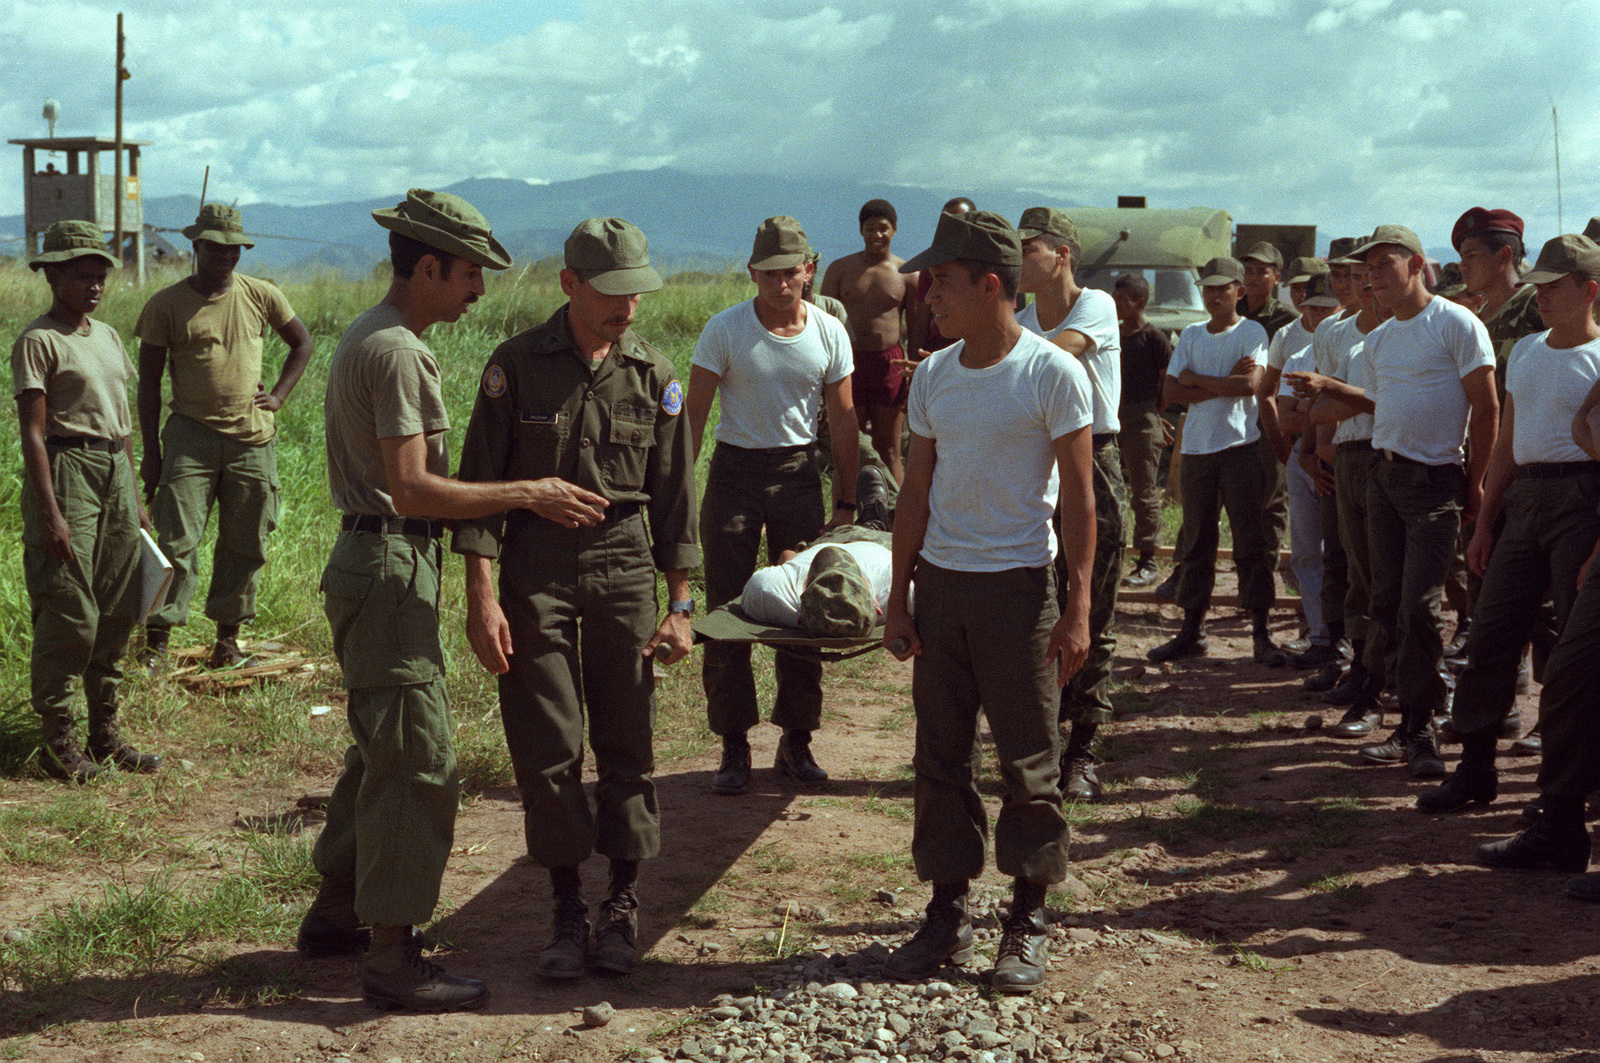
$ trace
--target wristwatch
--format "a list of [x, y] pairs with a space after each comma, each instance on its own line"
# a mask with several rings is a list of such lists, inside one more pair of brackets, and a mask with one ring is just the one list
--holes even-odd
[[686, 600], [674, 600], [669, 602], [668, 610], [669, 614], [681, 614], [687, 617], [692, 617], [695, 609], [695, 599], [688, 599]]

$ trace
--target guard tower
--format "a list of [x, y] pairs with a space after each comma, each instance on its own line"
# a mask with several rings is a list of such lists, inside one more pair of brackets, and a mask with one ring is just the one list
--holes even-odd
[[[61, 220], [88, 220], [110, 233], [115, 222], [116, 192], [115, 169], [102, 169], [100, 153], [117, 151], [117, 141], [88, 137], [49, 138], [9, 140], [23, 148], [24, 221], [29, 257], [38, 254], [38, 237], [51, 223]], [[149, 142], [122, 141], [122, 148], [127, 154], [125, 197], [122, 203], [122, 246], [117, 252], [124, 265], [135, 265], [137, 277], [143, 278], [145, 261], [144, 226], [139, 181], [140, 147]], [[51, 161], [41, 171], [36, 164], [38, 151], [64, 153], [67, 164], [64, 173]], [[133, 247], [131, 257], [126, 242], [131, 235]]]

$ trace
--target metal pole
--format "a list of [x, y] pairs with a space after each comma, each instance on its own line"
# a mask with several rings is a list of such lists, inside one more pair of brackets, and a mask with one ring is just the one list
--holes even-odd
[[115, 149], [113, 227], [113, 252], [119, 263], [122, 261], [123, 203], [124, 196], [123, 123], [123, 82], [127, 75], [124, 65], [125, 57], [125, 40], [123, 30], [123, 15], [119, 11], [117, 20], [115, 99]]
[[1556, 107], [1552, 105], [1552, 117], [1554, 132], [1554, 155], [1556, 175], [1556, 186], [1558, 209], [1558, 233], [1565, 232], [1562, 208], [1561, 174], [1559, 156], [1559, 125]]

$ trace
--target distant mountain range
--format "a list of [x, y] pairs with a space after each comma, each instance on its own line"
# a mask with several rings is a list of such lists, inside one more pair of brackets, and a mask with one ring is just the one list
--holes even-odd
[[[929, 245], [940, 207], [951, 197], [963, 194], [1015, 221], [1023, 208], [1040, 203], [1074, 206], [1042, 194], [989, 188], [937, 189], [868, 185], [817, 178], [703, 176], [669, 168], [646, 171], [627, 171], [541, 185], [506, 179], [471, 179], [446, 187], [484, 210], [498, 238], [519, 261], [560, 254], [567, 234], [584, 217], [611, 215], [623, 217], [640, 226], [649, 237], [653, 261], [670, 271], [744, 265], [759, 221], [779, 213], [799, 218], [825, 262], [861, 248], [856, 219], [860, 204], [880, 196], [894, 203], [900, 219], [894, 250], [906, 259]], [[286, 274], [331, 269], [362, 276], [387, 256], [386, 232], [371, 221], [370, 210], [394, 206], [406, 193], [402, 188], [388, 196], [364, 201], [300, 207], [263, 203], [242, 205], [247, 233], [259, 235], [241, 268], [255, 274]], [[177, 230], [194, 221], [199, 201], [191, 195], [146, 199], [145, 219], [179, 247], [186, 243]], [[0, 217], [0, 232], [22, 233], [21, 216]]]

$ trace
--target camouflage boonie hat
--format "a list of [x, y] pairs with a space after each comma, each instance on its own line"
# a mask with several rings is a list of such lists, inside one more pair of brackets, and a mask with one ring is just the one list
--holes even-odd
[[36, 271], [49, 264], [61, 263], [88, 256], [99, 257], [113, 267], [120, 265], [116, 257], [106, 249], [106, 239], [102, 230], [91, 222], [79, 220], [65, 220], [52, 223], [44, 232], [42, 240], [42, 252], [29, 261], [30, 268]]
[[1045, 207], [1032, 207], [1024, 211], [1017, 226], [1018, 237], [1023, 241], [1043, 235], [1051, 235], [1066, 241], [1072, 248], [1075, 254], [1079, 252], [1080, 244], [1076, 225], [1070, 217], [1057, 209]]
[[484, 215], [464, 199], [452, 194], [421, 189], [410, 189], [406, 200], [394, 208], [374, 210], [371, 215], [381, 227], [408, 237], [436, 250], [461, 257], [485, 268], [503, 270], [511, 266], [511, 257], [504, 247], [494, 238]]
[[1586, 278], [1600, 280], [1600, 247], [1588, 236], [1576, 234], [1567, 234], [1548, 240], [1541, 250], [1533, 269], [1522, 278], [1524, 283], [1541, 284], [1556, 280], [1566, 275], [1576, 273]]
[[800, 627], [810, 634], [826, 637], [858, 637], [870, 635], [877, 623], [876, 606], [864, 574], [853, 556], [839, 546], [829, 545], [820, 548], [813, 558], [799, 602]]
[[931, 247], [902, 265], [899, 272], [910, 273], [955, 260], [966, 260], [1001, 266], [1019, 266], [1022, 260], [1020, 236], [1005, 218], [990, 211], [971, 211], [960, 214], [945, 213], [940, 215]]
[[811, 250], [806, 234], [798, 220], [787, 216], [773, 216], [761, 222], [754, 239], [752, 254], [748, 262], [748, 268], [759, 271], [784, 270], [798, 266], [808, 261]]
[[1308, 282], [1314, 276], [1329, 274], [1329, 267], [1327, 263], [1317, 258], [1303, 255], [1292, 260], [1287, 270], [1283, 283], [1292, 284]]
[[1200, 277], [1198, 282], [1200, 286], [1219, 286], [1231, 283], [1244, 283], [1244, 268], [1241, 262], [1231, 257], [1219, 256], [1210, 260], [1199, 269]]
[[567, 268], [584, 273], [591, 287], [605, 295], [624, 296], [657, 291], [663, 287], [662, 277], [650, 264], [647, 239], [641, 230], [624, 219], [614, 218], [590, 218], [577, 225], [564, 244], [564, 262]]
[[238, 208], [227, 204], [211, 203], [202, 205], [195, 223], [182, 229], [182, 235], [192, 241], [205, 240], [224, 245], [235, 245], [251, 249], [255, 246], [244, 234], [241, 213]]

